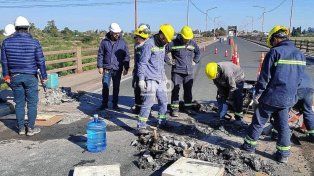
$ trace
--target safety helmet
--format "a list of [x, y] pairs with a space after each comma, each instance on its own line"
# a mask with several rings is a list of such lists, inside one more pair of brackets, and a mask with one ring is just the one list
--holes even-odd
[[181, 30], [180, 35], [181, 33], [181, 35], [184, 39], [189, 40], [193, 39], [194, 35], [192, 29], [188, 26], [184, 26]]
[[134, 31], [134, 35], [139, 36], [144, 39], [147, 39], [149, 36], [151, 32], [150, 30], [150, 26], [147, 24], [140, 24], [138, 28]]
[[205, 68], [205, 73], [209, 79], [213, 79], [212, 80], [217, 78], [218, 68], [218, 64], [215, 62], [211, 62], [207, 64]]
[[272, 45], [271, 39], [272, 41], [272, 37], [274, 37], [274, 35], [279, 34], [281, 34], [281, 37], [287, 37], [289, 35], [289, 31], [285, 26], [275, 25], [277, 26], [273, 27], [269, 33], [269, 34], [266, 41], [268, 46], [270, 47], [274, 47]]
[[174, 36], [175, 31], [173, 27], [169, 24], [164, 24], [160, 26], [160, 31], [162, 32], [166, 39], [169, 44], [172, 40]]
[[20, 16], [16, 18], [15, 23], [15, 27], [29, 27], [30, 25], [29, 21], [24, 17], [22, 16]]
[[5, 26], [3, 34], [4, 36], [8, 36], [12, 35], [15, 31], [15, 26], [13, 24], [9, 24]]
[[109, 27], [109, 31], [113, 32], [114, 33], [120, 33], [122, 31], [120, 27], [117, 23], [111, 23], [111, 25]]

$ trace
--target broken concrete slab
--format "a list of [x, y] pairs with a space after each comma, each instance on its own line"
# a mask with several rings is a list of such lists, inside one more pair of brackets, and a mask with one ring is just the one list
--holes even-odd
[[221, 165], [213, 164], [209, 162], [193, 159], [182, 157], [174, 163], [162, 173], [162, 176], [192, 176], [190, 175], [197, 176], [223, 176], [224, 174], [224, 167]]
[[75, 167], [73, 176], [109, 176], [120, 176], [120, 164], [114, 164], [116, 165], [111, 165], [93, 166], [85, 166]]

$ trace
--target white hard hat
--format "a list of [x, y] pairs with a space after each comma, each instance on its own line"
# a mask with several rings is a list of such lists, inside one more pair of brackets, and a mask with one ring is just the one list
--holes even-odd
[[115, 33], [120, 33], [122, 31], [120, 27], [117, 23], [112, 23], [109, 27], [109, 31], [111, 31]]
[[5, 26], [3, 34], [4, 36], [8, 36], [12, 35], [15, 31], [15, 26], [13, 24], [9, 24]]
[[15, 23], [15, 27], [29, 27], [30, 25], [29, 21], [24, 17], [22, 16], [20, 16], [16, 18]]

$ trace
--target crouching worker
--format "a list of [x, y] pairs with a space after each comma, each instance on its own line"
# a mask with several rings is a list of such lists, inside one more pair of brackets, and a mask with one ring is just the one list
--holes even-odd
[[167, 80], [166, 78], [164, 65], [165, 63], [165, 45], [173, 40], [174, 32], [175, 32], [173, 27], [169, 24], [161, 25], [159, 32], [147, 40], [143, 46], [143, 50], [140, 59], [139, 58], [138, 71], [139, 82], [138, 84], [141, 90], [143, 97], [143, 103], [139, 115], [139, 120], [137, 126], [139, 133], [146, 133], [147, 122], [150, 112], [151, 108], [154, 104], [157, 97], [159, 107], [158, 120], [158, 125], [166, 125], [166, 116], [167, 108], [168, 100], [167, 102], [166, 84]]
[[244, 125], [243, 118], [243, 111], [242, 113], [243, 105], [243, 100], [242, 91], [244, 84], [244, 73], [242, 69], [238, 66], [230, 62], [211, 62], [206, 65], [205, 72], [209, 79], [213, 80], [214, 83], [217, 87], [217, 94], [216, 98], [218, 103], [218, 114], [220, 122], [221, 127], [225, 122], [225, 117], [228, 110], [228, 106], [227, 101], [232, 101], [230, 102], [233, 106], [236, 121], [235, 122], [236, 125]]

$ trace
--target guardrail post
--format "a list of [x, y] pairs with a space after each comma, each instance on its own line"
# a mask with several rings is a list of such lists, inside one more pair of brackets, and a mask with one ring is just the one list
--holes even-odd
[[307, 40], [306, 47], [306, 52], [309, 52], [309, 40]]
[[301, 51], [302, 47], [302, 43], [303, 41], [301, 39], [299, 48]]
[[81, 46], [77, 46], [76, 49], [76, 60], [77, 58], [76, 63], [77, 66], [76, 73], [81, 73], [83, 72], [82, 61], [82, 50]]

